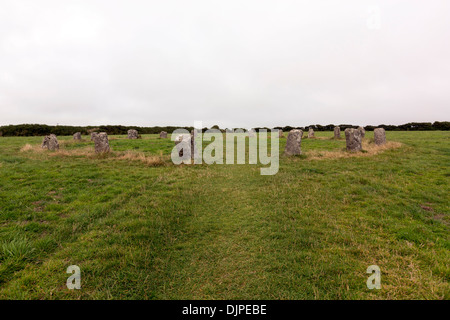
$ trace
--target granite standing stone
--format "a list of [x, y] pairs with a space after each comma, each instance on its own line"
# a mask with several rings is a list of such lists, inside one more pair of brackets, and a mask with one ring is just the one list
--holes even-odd
[[340, 127], [335, 127], [334, 130], [334, 137], [335, 139], [339, 139], [341, 138], [340, 133]]
[[41, 147], [44, 149], [52, 150], [59, 150], [59, 144], [56, 135], [52, 134], [49, 135], [44, 137]]
[[190, 158], [193, 159], [198, 153], [198, 151], [194, 149], [195, 138], [194, 140], [194, 135], [184, 134], [180, 134], [182, 135], [177, 136], [175, 140], [175, 144], [180, 158], [184, 160], [189, 159], [189, 152], [184, 153], [184, 152], [188, 147], [190, 151]]
[[91, 135], [91, 141], [94, 141], [95, 137], [99, 134], [96, 132], [92, 132]]
[[356, 152], [362, 150], [362, 140], [360, 131], [358, 129], [348, 128], [345, 131], [346, 143], [347, 151]]
[[110, 152], [110, 148], [109, 143], [108, 136], [106, 132], [102, 132], [100, 133], [99, 133], [94, 136], [95, 150], [96, 153], [106, 153]]
[[77, 132], [73, 135], [73, 139], [76, 140], [81, 140], [81, 132]]
[[360, 126], [359, 128], [358, 126], [358, 130], [359, 130], [361, 134], [361, 138], [364, 138], [365, 136], [365, 131], [364, 127]]
[[386, 143], [385, 129], [383, 128], [377, 128], [375, 129], [374, 130], [374, 136], [375, 144], [378, 145], [382, 145]]
[[176, 146], [180, 157], [184, 159], [183, 157], [184, 153], [183, 150], [186, 149], [187, 146], [191, 144], [190, 139], [191, 139], [191, 135], [187, 134], [180, 134], [182, 135], [178, 135], [175, 140], [175, 144]]
[[314, 132], [314, 131], [311, 127], [308, 132], [308, 138], [314, 138], [315, 137]]
[[285, 154], [290, 156], [295, 155], [299, 155], [302, 153], [301, 150], [301, 142], [303, 134], [303, 130], [294, 129], [289, 132], [289, 133], [287, 138], [285, 150]]
[[161, 132], [160, 133], [160, 138], [164, 139], [167, 138], [167, 132], [163, 131]]
[[129, 129], [127, 133], [128, 133], [128, 139], [138, 139], [139, 137], [138, 131], [133, 129]]

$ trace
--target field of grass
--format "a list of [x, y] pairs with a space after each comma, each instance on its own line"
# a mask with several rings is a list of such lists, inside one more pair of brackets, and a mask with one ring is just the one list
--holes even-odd
[[[316, 132], [317, 139], [303, 139], [302, 144], [303, 156], [287, 158], [281, 155], [279, 172], [272, 176], [260, 176], [260, 165], [173, 165], [169, 159], [174, 142], [145, 134], [141, 140], [127, 140], [125, 136], [109, 137], [113, 154], [106, 156], [96, 156], [89, 138], [75, 144], [70, 137], [59, 137], [61, 148], [59, 152], [40, 151], [41, 137], [0, 137], [0, 299], [450, 299], [450, 257], [449, 224], [450, 132], [429, 131], [425, 132], [387, 132], [387, 140], [401, 143], [380, 152], [367, 152], [351, 158], [343, 150], [346, 140], [331, 140], [332, 132]], [[71, 265], [80, 266], [82, 289], [68, 290], [66, 268]], [[381, 290], [368, 290], [366, 268], [377, 264], [381, 270]], [[285, 138], [280, 141], [280, 155], [286, 142]], [[373, 132], [367, 132], [366, 141], [373, 139]]]

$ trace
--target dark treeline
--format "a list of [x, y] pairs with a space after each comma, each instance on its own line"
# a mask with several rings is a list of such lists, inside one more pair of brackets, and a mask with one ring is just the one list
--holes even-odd
[[[178, 127], [170, 126], [162, 127], [158, 126], [154, 127], [123, 126], [119, 125], [89, 126], [62, 126], [64, 125], [53, 126], [37, 124], [22, 124], [18, 125], [0, 126], [0, 136], [40, 136], [47, 135], [52, 133], [58, 136], [67, 136], [72, 135], [77, 132], [81, 132], [84, 136], [93, 132], [105, 132], [110, 135], [120, 135], [127, 134], [128, 129], [135, 129], [141, 134], [157, 134], [163, 131], [171, 133], [176, 129], [184, 129], [191, 131], [194, 127]], [[450, 122], [436, 122], [433, 123], [429, 122], [416, 122], [399, 125], [380, 125], [376, 126], [370, 125], [364, 127], [366, 131], [372, 131], [376, 128], [381, 127], [388, 131], [418, 131], [441, 130], [450, 130]], [[275, 129], [281, 129], [286, 132], [295, 129], [307, 130], [312, 127], [315, 131], [333, 131], [335, 124], [330, 124], [325, 126], [317, 124], [304, 127], [293, 127], [289, 126], [281, 127], [275, 127]], [[357, 128], [358, 126], [346, 124], [340, 124], [339, 126], [343, 131], [347, 128]], [[261, 129], [271, 129], [266, 127], [253, 128], [257, 131]], [[218, 128], [218, 126], [213, 126], [213, 128]], [[204, 132], [208, 128], [203, 128]]]
[[[164, 131], [171, 133], [176, 129], [180, 129], [180, 127], [169, 126], [165, 127], [149, 127], [127, 126], [115, 125], [93, 126], [87, 126], [83, 127], [79, 126], [65, 126], [63, 125], [53, 126], [37, 124], [22, 124], [18, 125], [0, 126], [0, 136], [41, 136], [50, 134], [54, 134], [58, 136], [70, 136], [77, 132], [81, 132], [81, 134], [86, 135], [90, 134], [92, 132], [105, 132], [109, 135], [120, 135], [127, 134], [127, 130], [133, 129], [137, 130], [140, 134], [156, 134]], [[192, 130], [194, 127], [181, 127], [181, 129]]]
[[[365, 131], [372, 131], [376, 128], [383, 128], [387, 131], [422, 131], [441, 130], [445, 131], [450, 130], [450, 122], [439, 122], [437, 121], [433, 123], [429, 122], [415, 122], [399, 125], [388, 125], [382, 124], [377, 126], [373, 125], [364, 126]], [[289, 126], [281, 127], [275, 127], [275, 129], [281, 129], [284, 131], [289, 131], [293, 129], [309, 130], [307, 129], [312, 128], [316, 131], [333, 131], [335, 126], [339, 126], [341, 130], [345, 130], [347, 128], [358, 128], [358, 125], [342, 124], [338, 125], [330, 124], [324, 126], [317, 124], [304, 127], [293, 127]], [[268, 129], [266, 128], [255, 128], [258, 129]]]

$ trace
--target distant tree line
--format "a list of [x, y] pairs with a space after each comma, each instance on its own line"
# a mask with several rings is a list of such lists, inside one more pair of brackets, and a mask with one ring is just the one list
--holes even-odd
[[140, 134], [156, 134], [164, 131], [171, 133], [176, 129], [182, 128], [189, 131], [193, 129], [193, 127], [177, 127], [173, 126], [159, 127], [160, 126], [152, 127], [126, 126], [116, 125], [90, 126], [67, 126], [61, 125], [53, 126], [38, 124], [22, 124], [18, 125], [0, 126], [0, 136], [41, 136], [50, 134], [54, 134], [58, 136], [67, 136], [72, 135], [77, 132], [81, 132], [81, 134], [86, 135], [90, 134], [92, 132], [105, 132], [109, 135], [120, 135], [127, 134], [127, 130], [133, 129], [137, 130]]
[[[191, 131], [194, 127], [182, 127], [168, 126], [162, 127], [158, 126], [152, 127], [127, 126], [115, 125], [93, 126], [67, 126], [61, 125], [53, 126], [38, 124], [22, 124], [18, 125], [0, 126], [0, 136], [40, 136], [47, 135], [52, 133], [58, 136], [67, 136], [72, 135], [77, 132], [81, 132], [84, 136], [93, 132], [105, 132], [110, 135], [120, 135], [127, 134], [128, 129], [135, 129], [141, 134], [157, 134], [163, 131], [171, 133], [176, 129], [184, 129]], [[450, 130], [450, 122], [436, 122], [433, 123], [429, 122], [416, 122], [399, 125], [381, 125], [375, 126], [369, 125], [364, 127], [366, 131], [372, 131], [376, 128], [381, 127], [388, 131], [418, 131], [441, 130]], [[336, 125], [330, 124], [325, 126], [317, 124], [304, 127], [294, 127], [290, 126], [276, 127], [273, 129], [281, 129], [286, 132], [295, 129], [307, 130], [312, 127], [315, 131], [332, 131]], [[347, 128], [357, 128], [358, 126], [346, 124], [341, 124], [337, 126], [344, 130]], [[263, 127], [253, 128], [257, 131], [263, 129], [269, 130], [272, 128]], [[211, 128], [221, 129], [216, 125]], [[204, 128], [201, 130], [205, 131], [209, 128]]]
[[[437, 121], [433, 123], [429, 122], [413, 122], [405, 124], [399, 125], [387, 125], [383, 124], [376, 126], [372, 125], [364, 126], [365, 131], [372, 131], [376, 128], [383, 128], [387, 131], [423, 131], [440, 130], [445, 131], [450, 130], [450, 122], [439, 122]], [[317, 124], [304, 127], [293, 127], [289, 126], [281, 127], [275, 127], [275, 129], [281, 129], [284, 131], [289, 131], [293, 129], [302, 129], [303, 131], [308, 130], [312, 128], [316, 131], [333, 131], [335, 126], [339, 126], [341, 130], [345, 130], [347, 128], [358, 128], [358, 125], [342, 124], [336, 125], [332, 124], [326, 125], [321, 125]], [[263, 129], [268, 129], [266, 128], [256, 128], [256, 130]]]

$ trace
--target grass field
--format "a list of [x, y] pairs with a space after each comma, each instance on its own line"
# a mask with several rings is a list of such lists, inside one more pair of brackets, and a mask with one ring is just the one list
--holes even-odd
[[[450, 132], [429, 131], [425, 132], [387, 132], [387, 140], [401, 143], [380, 152], [367, 152], [351, 158], [343, 150], [346, 140], [331, 140], [332, 132], [316, 132], [317, 139], [303, 139], [302, 144], [304, 155], [290, 158], [280, 156], [280, 171], [274, 176], [260, 176], [259, 165], [173, 165], [169, 157], [174, 142], [145, 134], [141, 140], [129, 140], [124, 136], [109, 137], [113, 153], [107, 156], [93, 155], [93, 143], [85, 136], [83, 142], [73, 143], [71, 137], [59, 137], [61, 148], [59, 152], [43, 152], [39, 147], [42, 137], [0, 138], [0, 299], [449, 299], [450, 254], [449, 224]], [[68, 290], [66, 268], [77, 264], [81, 269], [82, 290]], [[381, 270], [381, 290], [368, 290], [366, 268], [377, 264]], [[284, 151], [285, 138], [280, 141], [280, 153]], [[367, 141], [373, 138], [373, 132], [367, 132]]]

